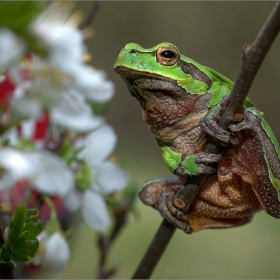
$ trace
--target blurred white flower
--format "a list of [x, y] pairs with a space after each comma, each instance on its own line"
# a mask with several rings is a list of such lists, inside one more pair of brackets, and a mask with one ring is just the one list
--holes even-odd
[[58, 232], [56, 232], [50, 235], [45, 231], [42, 231], [37, 237], [40, 243], [40, 246], [38, 251], [34, 258], [30, 261], [36, 265], [43, 265], [43, 267], [50, 269], [57, 272], [63, 269], [67, 263], [70, 257], [70, 251], [69, 246], [67, 242], [63, 236]]
[[19, 179], [25, 179], [29, 181], [31, 187], [44, 194], [53, 195], [64, 196], [74, 188], [74, 180], [72, 174], [61, 160], [57, 156], [46, 151], [37, 152], [29, 151], [24, 151], [11, 148], [2, 148], [0, 151], [0, 167], [1, 173], [0, 186], [0, 190], [4, 190], [13, 186]]
[[[30, 80], [24, 81], [19, 83], [14, 92], [13, 107], [13, 111], [21, 116], [38, 117], [44, 109], [48, 109], [49, 111], [51, 121], [55, 124], [57, 124], [78, 132], [86, 132], [94, 129], [100, 126], [104, 121], [103, 117], [95, 116], [90, 106], [86, 101], [85, 97], [71, 87], [71, 78], [59, 69], [36, 60], [31, 70]], [[14, 69], [12, 78], [20, 80]]]
[[112, 98], [114, 91], [114, 85], [111, 81], [107, 81], [103, 71], [93, 69], [84, 63], [84, 59], [86, 56], [86, 48], [84, 44], [84, 37], [82, 32], [77, 27], [79, 21], [76, 14], [70, 15], [71, 11], [67, 5], [56, 2], [49, 6], [47, 10], [39, 15], [30, 26], [30, 30], [31, 34], [39, 39], [47, 46], [49, 53], [47, 60], [53, 66], [58, 67], [72, 79], [71, 88], [75, 90], [91, 101], [96, 102], [107, 102]]
[[91, 170], [92, 180], [89, 187], [85, 191], [74, 190], [67, 195], [64, 200], [65, 205], [70, 211], [74, 211], [81, 207], [82, 214], [85, 221], [88, 224], [99, 232], [104, 232], [109, 224], [109, 218], [105, 203], [104, 196], [122, 188], [127, 184], [128, 174], [112, 162], [105, 159], [110, 155], [114, 148], [116, 143], [116, 135], [112, 128], [108, 125], [105, 125], [76, 142], [76, 147], [84, 147], [84, 148], [79, 155], [79, 158], [85, 161], [90, 166]]
[[12, 69], [8, 74], [15, 84], [14, 96], [12, 105], [14, 113], [25, 117], [38, 117], [44, 109], [48, 111], [52, 122], [78, 132], [86, 132], [95, 129], [101, 125], [105, 120], [101, 117], [95, 116], [90, 106], [86, 101], [103, 103], [108, 101], [112, 98], [114, 91], [114, 84], [110, 81], [106, 80], [105, 72], [93, 69], [83, 62], [86, 55], [83, 34], [77, 27], [78, 23], [76, 15], [70, 15], [69, 5], [56, 2], [52, 4], [33, 21], [29, 27], [29, 32], [45, 45], [48, 51], [48, 55], [43, 59], [39, 57], [33, 56], [31, 61], [25, 61], [24, 67], [28, 68], [28, 76], [23, 79], [21, 74], [23, 65], [19, 65], [16, 69]]
[[0, 71], [4, 71], [7, 68], [11, 67], [17, 62], [21, 59], [24, 54], [25, 50], [25, 43], [21, 40], [10, 30], [6, 28], [1, 28], [0, 31]]

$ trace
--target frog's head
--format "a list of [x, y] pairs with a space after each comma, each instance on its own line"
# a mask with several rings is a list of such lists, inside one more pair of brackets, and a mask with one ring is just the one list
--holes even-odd
[[203, 67], [194, 61], [180, 54], [178, 49], [175, 45], [165, 42], [159, 44], [154, 47], [149, 49], [145, 49], [134, 43], [127, 44], [120, 52], [114, 65], [115, 71], [127, 85], [130, 93], [138, 99], [142, 107], [144, 120], [150, 125], [154, 127], [159, 126], [169, 126], [183, 118], [193, 110], [195, 106], [195, 101], [190, 101], [197, 97], [206, 93], [211, 85], [211, 72], [208, 76], [206, 71], [204, 71]]

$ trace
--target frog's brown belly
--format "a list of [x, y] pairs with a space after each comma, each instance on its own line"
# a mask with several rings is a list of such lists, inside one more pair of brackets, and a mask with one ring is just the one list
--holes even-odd
[[262, 208], [258, 199], [254, 193], [250, 184], [243, 181], [241, 177], [235, 173], [230, 172], [225, 176], [214, 174], [207, 177], [204, 182], [199, 193], [191, 206], [191, 213], [196, 216], [205, 217], [212, 219], [236, 219], [245, 217], [262, 209]]

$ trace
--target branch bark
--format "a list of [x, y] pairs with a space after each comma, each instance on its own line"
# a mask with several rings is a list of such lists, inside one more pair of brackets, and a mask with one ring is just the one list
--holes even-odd
[[[229, 96], [229, 99], [219, 121], [219, 125], [226, 130], [229, 124], [238, 120], [242, 119], [243, 105], [255, 77], [265, 57], [280, 29], [280, 2], [278, 1], [275, 5], [252, 45], [245, 45], [243, 49], [243, 64], [233, 88]], [[133, 279], [149, 279], [162, 255], [164, 252], [176, 229], [176, 227], [165, 220], [163, 220], [147, 251], [132, 278]], [[213, 140], [208, 143], [205, 148], [208, 152], [217, 153], [222, 149], [221, 145]], [[197, 176], [195, 177], [190, 177], [184, 185], [195, 185], [200, 186], [205, 177], [206, 176]], [[197, 191], [200, 190], [198, 186]]]

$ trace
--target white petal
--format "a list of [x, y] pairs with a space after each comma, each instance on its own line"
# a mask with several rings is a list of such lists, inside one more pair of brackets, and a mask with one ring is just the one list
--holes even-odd
[[28, 179], [32, 183], [33, 187], [39, 191], [49, 195], [56, 195], [63, 196], [73, 189], [74, 185], [74, 180], [72, 174], [59, 157], [48, 152], [40, 152], [22, 151], [10, 148], [2, 148], [0, 151], [0, 165], [5, 171], [6, 169], [8, 175], [11, 175], [14, 180], [23, 179], [23, 178]]
[[54, 271], [59, 271], [64, 268], [64, 267], [67, 263], [70, 257], [70, 251], [69, 246], [65, 239], [60, 233], [56, 232], [55, 231], [48, 239], [45, 244], [46, 249], [45, 256], [44, 265], [49, 268], [50, 268]]
[[45, 151], [46, 152], [36, 153], [33, 155], [34, 159], [38, 162], [37, 173], [30, 178], [33, 184], [35, 189], [45, 194], [52, 195], [64, 196], [72, 190], [74, 186], [74, 181], [73, 176], [69, 169], [65, 165], [60, 158], [52, 154]]
[[37, 168], [38, 163], [31, 155], [31, 153], [10, 148], [3, 148], [1, 149], [0, 150], [0, 166], [4, 169], [8, 171], [15, 179], [28, 178], [32, 176], [36, 171], [36, 166]]
[[114, 85], [112, 82], [105, 79], [105, 72], [100, 70], [92, 69], [82, 63], [78, 63], [74, 61], [67, 60], [63, 66], [62, 65], [65, 72], [71, 75], [75, 78], [75, 84], [76, 90], [82, 94], [89, 100], [95, 102], [106, 102], [110, 100], [113, 96], [114, 92]]
[[73, 190], [63, 198], [63, 202], [65, 207], [70, 211], [75, 211], [79, 208], [80, 208], [82, 201], [83, 197], [83, 193]]
[[32, 138], [34, 134], [34, 131], [36, 122], [35, 118], [30, 118], [30, 119], [22, 121], [21, 124], [21, 128], [22, 136], [28, 138]]
[[7, 67], [10, 67], [19, 60], [24, 53], [25, 49], [25, 45], [24, 44], [13, 32], [6, 28], [2, 28], [1, 30], [0, 28], [0, 70], [4, 71], [3, 70]]
[[116, 145], [117, 137], [112, 127], [108, 125], [104, 125], [76, 142], [76, 147], [85, 147], [79, 154], [79, 158], [86, 160], [90, 165], [95, 166], [106, 159], [110, 155], [114, 149], [115, 145]]
[[18, 140], [18, 132], [16, 128], [14, 127], [12, 127], [12, 128], [5, 132], [2, 136], [3, 139], [5, 139], [9, 140], [9, 143], [11, 146], [16, 144]]
[[51, 120], [55, 123], [62, 125], [79, 132], [86, 132], [95, 129], [100, 126], [105, 120], [101, 117], [94, 116], [90, 107], [85, 101], [84, 97], [73, 91], [64, 94], [62, 98], [56, 106], [52, 108], [51, 115]]
[[113, 192], [113, 191], [121, 189], [126, 186], [128, 179], [128, 174], [122, 169], [110, 161], [105, 161], [107, 162], [102, 163], [96, 167], [95, 174], [96, 178], [95, 179], [94, 189], [99, 192], [103, 194], [107, 194]]
[[90, 190], [87, 190], [84, 195], [84, 199], [83, 203], [82, 210], [83, 217], [86, 223], [94, 229], [101, 233], [103, 233], [106, 229], [109, 224], [109, 217], [107, 211], [105, 202], [102, 196], [99, 195], [95, 193]]
[[5, 76], [0, 74], [0, 82], [1, 84], [4, 80], [5, 82], [6, 77]]

